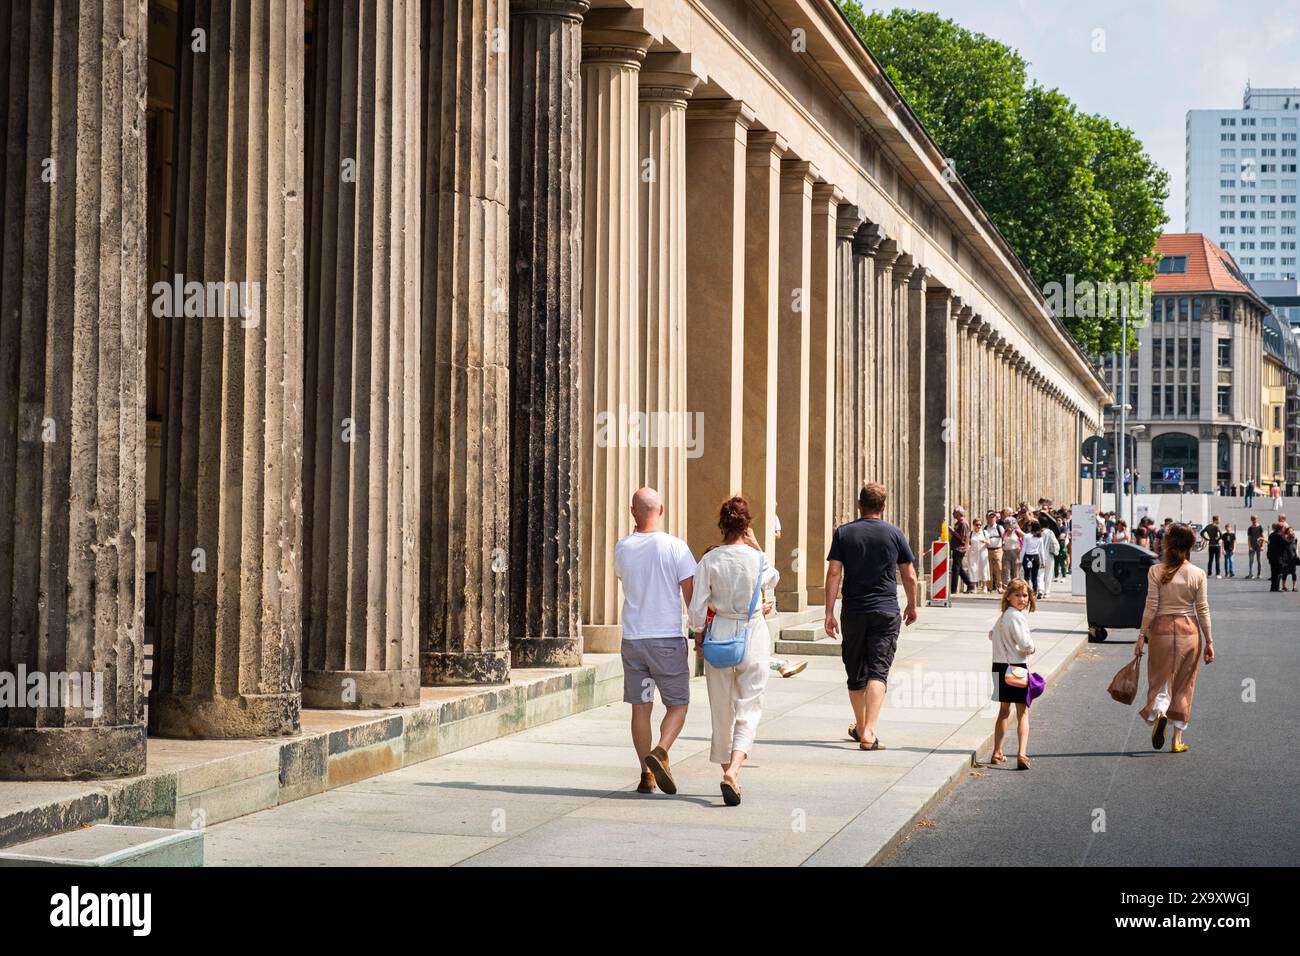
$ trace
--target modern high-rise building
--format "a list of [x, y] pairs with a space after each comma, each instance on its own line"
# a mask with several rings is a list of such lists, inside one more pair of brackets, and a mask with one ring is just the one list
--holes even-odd
[[1241, 109], [1189, 109], [1186, 124], [1186, 172], [1185, 233], [1203, 233], [1232, 256], [1253, 288], [1293, 330], [1300, 328], [1300, 285], [1297, 281], [1297, 134], [1300, 130], [1300, 88], [1253, 89], [1247, 84]]

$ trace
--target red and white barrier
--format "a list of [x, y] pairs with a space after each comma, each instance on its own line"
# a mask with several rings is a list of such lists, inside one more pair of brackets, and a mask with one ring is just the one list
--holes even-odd
[[931, 573], [929, 606], [950, 606], [949, 593], [949, 543], [941, 540], [935, 540], [931, 546]]

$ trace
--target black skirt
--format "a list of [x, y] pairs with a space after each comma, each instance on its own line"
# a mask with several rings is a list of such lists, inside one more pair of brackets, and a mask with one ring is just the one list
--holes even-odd
[[1028, 668], [1026, 664], [1011, 665], [1004, 663], [994, 663], [991, 668], [995, 676], [994, 681], [994, 688], [997, 701], [1001, 703], [1018, 703], [1023, 704], [1027, 703], [1027, 687], [1019, 687], [1008, 685], [1005, 680], [1006, 669], [1010, 666], [1019, 666]]

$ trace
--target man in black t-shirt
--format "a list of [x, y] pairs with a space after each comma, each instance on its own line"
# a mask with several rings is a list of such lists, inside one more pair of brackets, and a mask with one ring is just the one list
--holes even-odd
[[1207, 576], [1212, 573], [1215, 578], [1221, 578], [1220, 556], [1221, 548], [1220, 540], [1222, 532], [1219, 526], [1219, 515], [1214, 515], [1211, 523], [1201, 530], [1200, 534], [1202, 538], [1206, 540], [1208, 545]]
[[1262, 556], [1264, 544], [1265, 530], [1256, 515], [1252, 515], [1250, 525], [1247, 530], [1248, 548], [1248, 570], [1247, 579], [1262, 579]]
[[[848, 692], [855, 719], [848, 732], [864, 751], [885, 749], [875, 734], [875, 726], [884, 700], [889, 672], [896, 650], [900, 624], [910, 625], [916, 620], [917, 578], [914, 556], [902, 531], [882, 518], [887, 490], [877, 483], [865, 484], [858, 498], [860, 518], [835, 529], [829, 550], [825, 590], [825, 630], [833, 639], [842, 631], [842, 659], [846, 670]], [[896, 583], [901, 576], [907, 603], [900, 613]], [[836, 621], [835, 604], [843, 581], [842, 621]]]

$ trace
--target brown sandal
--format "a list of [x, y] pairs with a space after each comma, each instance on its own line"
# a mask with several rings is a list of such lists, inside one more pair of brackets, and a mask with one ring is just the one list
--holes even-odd
[[848, 728], [847, 732], [850, 739], [856, 742], [861, 742], [860, 737], [855, 724], [851, 724]]
[[988, 764], [1001, 764], [1006, 762], [1006, 758], [1005, 754], [1000, 755], [992, 754], [989, 759]]
[[875, 751], [887, 749], [878, 737], [875, 737], [870, 745], [860, 741], [859, 744], [859, 749], [867, 751]]
[[1029, 770], [1031, 766], [1029, 759], [1023, 755], [1017, 755], [1017, 770]]
[[741, 802], [741, 790], [739, 785], [734, 785], [723, 779], [720, 785], [722, 795], [725, 806], [738, 806]]

